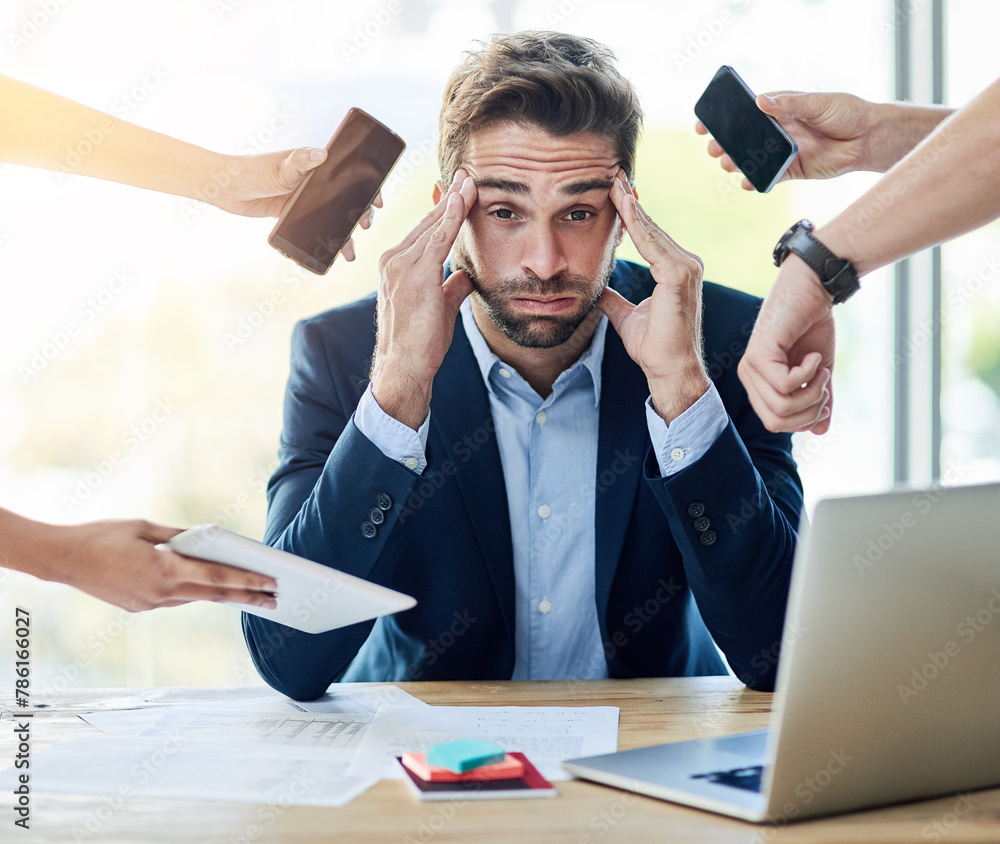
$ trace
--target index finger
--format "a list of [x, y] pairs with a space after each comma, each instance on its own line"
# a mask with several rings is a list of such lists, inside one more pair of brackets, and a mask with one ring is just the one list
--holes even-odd
[[417, 243], [418, 248], [422, 239], [424, 252], [436, 261], [443, 262], [450, 251], [461, 228], [477, 199], [477, 190], [474, 180], [471, 176], [467, 176], [460, 185], [459, 190], [448, 195], [444, 212], [437, 225], [427, 230]]
[[272, 577], [227, 564], [212, 562], [186, 556], [163, 548], [160, 553], [171, 555], [174, 568], [174, 578], [180, 582], [201, 586], [210, 586], [225, 592], [233, 591], [262, 593], [268, 596], [273, 596], [277, 588], [277, 581]]

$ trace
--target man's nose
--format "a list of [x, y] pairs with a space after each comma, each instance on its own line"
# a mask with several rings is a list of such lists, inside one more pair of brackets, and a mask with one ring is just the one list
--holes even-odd
[[543, 280], [551, 278], [568, 269], [568, 263], [565, 250], [557, 234], [551, 226], [543, 224], [530, 225], [524, 235], [521, 267], [527, 273]]

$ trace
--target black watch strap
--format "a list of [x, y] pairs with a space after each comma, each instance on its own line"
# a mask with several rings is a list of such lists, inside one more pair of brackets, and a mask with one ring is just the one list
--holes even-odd
[[819, 278], [822, 286], [833, 298], [833, 304], [840, 304], [860, 289], [857, 272], [850, 260], [837, 257], [814, 235], [814, 226], [809, 220], [801, 220], [790, 228], [779, 241], [774, 252], [774, 263], [779, 267], [789, 252], [793, 252], [812, 268]]

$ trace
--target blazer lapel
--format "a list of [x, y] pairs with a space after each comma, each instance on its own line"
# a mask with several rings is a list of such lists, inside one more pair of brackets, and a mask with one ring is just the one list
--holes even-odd
[[644, 400], [648, 393], [648, 385], [641, 369], [628, 355], [618, 334], [610, 325], [606, 335], [602, 374], [596, 487], [595, 576], [596, 603], [602, 635], [607, 639], [606, 614], [611, 589], [642, 476], [642, 466], [648, 442], [648, 430], [645, 413]]
[[446, 455], [455, 465], [455, 478], [467, 506], [512, 642], [515, 630], [514, 609], [514, 578], [510, 520], [505, 485], [488, 394], [460, 316], [456, 321], [452, 343], [434, 380], [428, 441], [429, 458], [434, 454]]

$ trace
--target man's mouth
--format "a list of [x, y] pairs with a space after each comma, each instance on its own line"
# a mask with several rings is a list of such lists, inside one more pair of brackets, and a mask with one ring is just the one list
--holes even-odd
[[553, 297], [516, 297], [511, 300], [511, 304], [540, 315], [548, 315], [557, 314], [572, 307], [576, 301], [574, 297]]

